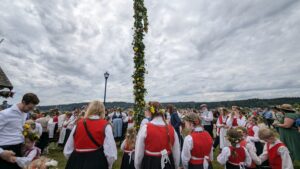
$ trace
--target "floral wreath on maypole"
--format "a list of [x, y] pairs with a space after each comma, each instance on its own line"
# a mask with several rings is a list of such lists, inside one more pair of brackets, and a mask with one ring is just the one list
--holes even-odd
[[147, 92], [144, 85], [145, 79], [145, 74], [147, 73], [145, 67], [146, 66], [145, 61], [145, 56], [144, 49], [145, 51], [145, 46], [143, 42], [144, 36], [148, 31], [148, 27], [147, 10], [145, 6], [144, 5], [144, 0], [134, 0], [133, 9], [134, 7], [134, 25], [133, 29], [134, 31], [133, 40], [132, 44], [134, 53], [134, 72], [132, 76], [133, 77], [134, 101], [134, 116], [135, 126], [137, 130], [140, 128], [140, 124], [144, 117], [144, 111], [146, 103], [145, 102], [145, 96]]

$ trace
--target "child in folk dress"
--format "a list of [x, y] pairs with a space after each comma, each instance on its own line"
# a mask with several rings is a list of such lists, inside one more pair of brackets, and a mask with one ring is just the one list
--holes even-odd
[[149, 105], [147, 109], [152, 115], [152, 120], [141, 127], [138, 133], [136, 142], [135, 151], [135, 161], [134, 159], [136, 169], [177, 169], [179, 165], [180, 159], [180, 146], [178, 137], [173, 127], [167, 123], [164, 116], [162, 108], [159, 102], [149, 102]]
[[130, 128], [134, 127], [134, 115], [133, 117], [134, 113], [131, 109], [128, 113], [128, 118], [127, 116], [128, 120], [128, 128]]
[[253, 117], [255, 116], [251, 117], [248, 120], [247, 128], [247, 132], [248, 136], [247, 135], [247, 140], [253, 142], [257, 151], [257, 154], [260, 155], [262, 153], [263, 149], [263, 143], [261, 143], [259, 137], [258, 138], [258, 133], [260, 128], [258, 126], [258, 121], [257, 117]]
[[274, 132], [269, 129], [261, 129], [259, 132], [259, 137], [260, 139], [265, 141], [266, 143], [264, 147], [263, 153], [259, 156], [259, 159], [258, 164], [268, 159], [269, 160], [269, 164], [272, 169], [292, 169], [294, 168], [293, 165], [291, 158], [289, 154], [289, 150], [287, 148], [280, 140], [275, 137]]
[[132, 127], [127, 129], [126, 137], [121, 146], [121, 150], [124, 152], [122, 160], [121, 169], [135, 169], [134, 164], [134, 152], [135, 148], [136, 132], [135, 128]]
[[193, 113], [190, 113], [184, 117], [185, 125], [187, 129], [191, 130], [191, 133], [187, 136], [185, 137], [181, 156], [182, 162], [184, 169], [212, 169], [212, 165], [211, 162], [213, 159], [213, 140], [209, 133], [206, 131], [204, 129], [200, 122], [201, 122], [200, 118], [197, 114]]
[[229, 129], [227, 133], [227, 138], [231, 144], [231, 146], [223, 148], [221, 153], [218, 155], [217, 160], [221, 165], [225, 165], [225, 169], [240, 169], [241, 166], [242, 168], [246, 166], [248, 167], [250, 166], [252, 161], [250, 156], [248, 152], [245, 147], [240, 146], [240, 142], [243, 140], [243, 136], [241, 132], [237, 131], [237, 129]]
[[39, 158], [40, 154], [41, 154], [41, 150], [35, 146], [36, 141], [39, 139], [39, 136], [35, 133], [27, 131], [23, 133], [25, 137], [25, 141], [23, 153], [24, 154], [23, 157], [13, 157], [13, 161], [15, 161], [18, 165], [19, 167], [24, 168], [28, 166], [32, 161], [38, 158]]
[[256, 165], [258, 157], [256, 153], [257, 153], [254, 143], [248, 139], [247, 140], [248, 134], [248, 132], [246, 128], [244, 127], [237, 127], [236, 129], [237, 131], [242, 133], [243, 137], [243, 139], [240, 143], [240, 146], [245, 147], [247, 150], [252, 160], [251, 166], [245, 168], [250, 169], [254, 169], [258, 167]]

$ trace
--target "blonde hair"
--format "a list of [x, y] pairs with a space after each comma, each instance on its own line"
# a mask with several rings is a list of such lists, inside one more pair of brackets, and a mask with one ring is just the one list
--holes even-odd
[[128, 128], [126, 134], [126, 143], [128, 147], [129, 145], [129, 148], [134, 148], [136, 139], [136, 132], [135, 128]]
[[84, 116], [84, 118], [86, 118], [92, 115], [98, 115], [102, 118], [106, 117], [105, 116], [105, 107], [103, 103], [100, 101], [96, 100], [91, 102], [90, 102], [88, 106], [87, 110]]
[[259, 134], [258, 134], [260, 139], [263, 140], [269, 139], [270, 138], [275, 137], [275, 135], [273, 131], [267, 128], [264, 128], [259, 130]]

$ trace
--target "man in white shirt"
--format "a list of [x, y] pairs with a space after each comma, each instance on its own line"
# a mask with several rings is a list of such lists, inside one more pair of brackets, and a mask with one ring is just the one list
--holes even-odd
[[0, 169], [21, 169], [13, 160], [12, 156], [21, 156], [21, 144], [25, 141], [22, 133], [26, 118], [26, 113], [34, 109], [39, 102], [38, 97], [32, 93], [28, 93], [23, 96], [22, 102], [14, 105], [11, 107], [0, 112]]
[[207, 105], [206, 104], [202, 104], [200, 107], [201, 114], [202, 124], [202, 125], [206, 131], [210, 134], [212, 138], [214, 138], [213, 135], [213, 125], [212, 123], [213, 119], [213, 115], [211, 111], [208, 111]]

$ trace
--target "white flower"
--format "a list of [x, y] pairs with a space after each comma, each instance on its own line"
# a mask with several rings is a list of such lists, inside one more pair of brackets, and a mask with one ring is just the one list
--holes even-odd
[[54, 160], [51, 160], [47, 162], [46, 161], [45, 165], [48, 166], [56, 167], [58, 164], [58, 162]]

